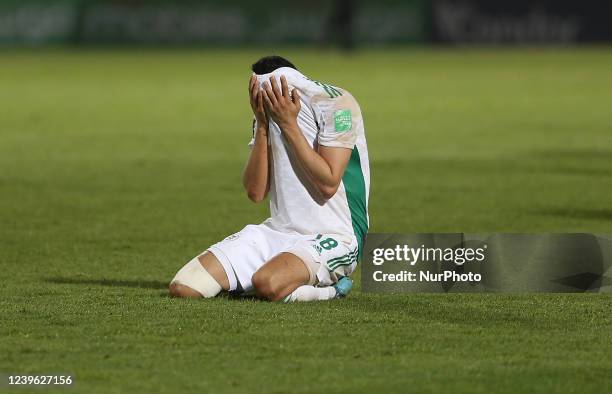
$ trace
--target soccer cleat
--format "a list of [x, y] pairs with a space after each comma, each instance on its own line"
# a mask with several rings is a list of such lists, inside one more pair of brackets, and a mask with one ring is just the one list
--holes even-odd
[[342, 277], [337, 283], [333, 285], [336, 291], [336, 298], [342, 298], [348, 296], [348, 295], [351, 291], [352, 290], [353, 282], [349, 277]]

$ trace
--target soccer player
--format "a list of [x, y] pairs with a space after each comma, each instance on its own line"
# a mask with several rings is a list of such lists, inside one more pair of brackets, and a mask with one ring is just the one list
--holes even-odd
[[363, 121], [359, 105], [349, 91], [305, 77], [290, 61], [278, 56], [267, 56], [253, 64], [249, 88], [250, 103], [254, 114], [250, 156], [244, 171], [243, 183], [249, 198], [256, 203], [270, 195], [270, 218], [257, 225], [250, 225], [210, 247], [179, 270], [170, 285], [170, 295], [180, 297], [214, 297], [223, 290], [248, 293], [254, 291], [258, 297], [272, 301], [294, 302], [331, 299], [348, 295], [352, 287], [350, 275], [356, 268], [368, 228], [369, 163]]

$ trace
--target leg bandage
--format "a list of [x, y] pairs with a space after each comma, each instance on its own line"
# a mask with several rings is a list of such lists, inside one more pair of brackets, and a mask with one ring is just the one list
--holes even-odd
[[198, 256], [190, 261], [180, 269], [172, 281], [188, 287], [200, 293], [205, 298], [215, 297], [223, 289], [219, 284], [200, 263]]

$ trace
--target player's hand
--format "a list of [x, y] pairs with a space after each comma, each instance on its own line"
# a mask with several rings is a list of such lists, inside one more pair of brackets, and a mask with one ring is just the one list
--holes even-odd
[[254, 73], [251, 77], [249, 84], [249, 92], [250, 104], [258, 125], [266, 128], [267, 130], [268, 124], [267, 117], [264, 106], [264, 91], [260, 87], [258, 83], [257, 78]]
[[301, 107], [299, 91], [294, 88], [290, 94], [285, 76], [280, 76], [281, 88], [279, 88], [273, 75], [269, 81], [264, 82], [263, 88], [265, 93], [264, 96], [264, 101], [267, 111], [278, 125], [284, 131], [292, 126], [297, 124], [297, 117]]

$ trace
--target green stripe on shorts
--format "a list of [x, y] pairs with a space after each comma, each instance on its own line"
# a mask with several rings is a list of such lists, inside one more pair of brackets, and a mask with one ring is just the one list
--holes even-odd
[[355, 251], [348, 254], [332, 259], [328, 260], [327, 263], [328, 265], [332, 265], [337, 262], [344, 261], [348, 259], [351, 259], [357, 256], [357, 251]]
[[356, 249], [344, 255], [328, 260], [328, 263], [334, 262], [334, 261], [342, 259], [352, 255], [354, 255], [358, 253], [358, 249]]
[[340, 266], [353, 264], [352, 263], [357, 259], [358, 252], [357, 250], [355, 251], [350, 253], [346, 255], [333, 259], [332, 259], [327, 262], [328, 268], [333, 269], [331, 270], [335, 269]]

